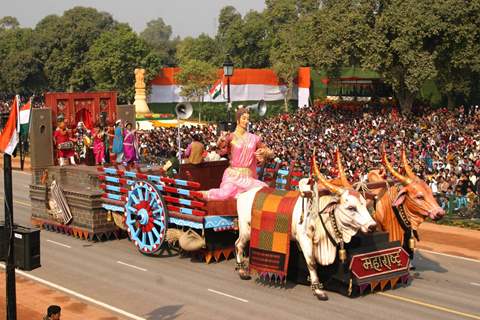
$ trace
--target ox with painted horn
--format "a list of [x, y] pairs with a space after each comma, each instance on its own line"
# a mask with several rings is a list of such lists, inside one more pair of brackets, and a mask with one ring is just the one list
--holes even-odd
[[378, 170], [374, 170], [368, 173], [368, 182], [385, 182], [386, 188], [374, 190], [378, 197], [375, 207], [375, 213], [374, 217], [381, 230], [389, 232], [389, 241], [400, 241], [412, 258], [413, 256], [414, 241], [413, 236], [418, 239], [417, 230], [420, 224], [429, 216], [432, 220], [439, 220], [444, 216], [445, 212], [438, 204], [429, 187], [425, 182], [415, 175], [408, 163], [405, 151], [402, 147], [401, 160], [406, 175], [402, 174], [393, 168], [387, 157], [385, 149], [385, 145], [382, 145], [382, 157], [383, 163], [386, 168], [398, 182], [393, 187], [389, 188], [383, 172]]
[[[299, 182], [300, 196], [293, 207], [291, 226], [291, 238], [298, 242], [304, 255], [308, 267], [313, 294], [320, 300], [327, 300], [328, 296], [323, 289], [316, 271], [317, 263], [321, 265], [330, 265], [335, 261], [337, 254], [337, 249], [342, 249], [343, 243], [349, 243], [352, 237], [360, 230], [364, 232], [373, 232], [376, 228], [376, 224], [367, 210], [365, 199], [356, 191], [335, 185], [325, 179], [318, 169], [315, 159], [313, 158], [313, 171], [315, 179], [303, 179]], [[237, 201], [237, 207], [239, 222], [239, 237], [236, 242], [236, 256], [237, 268], [242, 279], [250, 279], [249, 273], [244, 258], [244, 249], [251, 236], [251, 216], [256, 194], [261, 188], [255, 188], [239, 195]], [[325, 186], [329, 191], [329, 195], [319, 196], [319, 185]]]

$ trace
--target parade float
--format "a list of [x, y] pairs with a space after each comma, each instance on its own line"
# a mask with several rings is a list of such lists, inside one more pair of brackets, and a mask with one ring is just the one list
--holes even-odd
[[[417, 226], [428, 216], [436, 220], [442, 216], [428, 186], [414, 175], [402, 153], [405, 176], [394, 169], [383, 152], [384, 165], [397, 181], [386, 180], [385, 173], [378, 173], [369, 183], [351, 185], [345, 176], [339, 154], [336, 159], [341, 178], [331, 183], [323, 177], [314, 163], [312, 173], [298, 172], [293, 163], [286, 165], [265, 166], [257, 169], [260, 178], [268, 184], [270, 188], [248, 191], [238, 197], [220, 201], [206, 201], [201, 191], [219, 186], [224, 171], [229, 165], [227, 160], [207, 162], [198, 165], [182, 164], [176, 177], [167, 177], [161, 168], [136, 166], [128, 168], [121, 166], [54, 166], [52, 161], [34, 155], [41, 150], [32, 148], [32, 157], [44, 160], [32, 161], [32, 181], [30, 187], [30, 197], [32, 205], [32, 223], [47, 230], [59, 232], [86, 240], [101, 241], [128, 236], [136, 250], [145, 255], [161, 255], [175, 250], [197, 256], [207, 262], [224, 260], [235, 256], [240, 276], [246, 280], [252, 273], [269, 283], [283, 283], [288, 279], [298, 283], [310, 284], [314, 294], [320, 299], [327, 298], [322, 289], [335, 290], [350, 297], [407, 284]], [[367, 210], [367, 201], [373, 203], [375, 223]], [[42, 126], [52, 122], [49, 117], [44, 117]], [[40, 130], [38, 136], [48, 135], [48, 130]], [[376, 225], [380, 231], [373, 232]]]

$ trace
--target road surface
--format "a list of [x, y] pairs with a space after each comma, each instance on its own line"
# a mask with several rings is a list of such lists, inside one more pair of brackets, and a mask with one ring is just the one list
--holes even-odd
[[[273, 319], [277, 320], [290, 319], [406, 319], [480, 319], [480, 261], [446, 256], [424, 251], [417, 251], [415, 262], [418, 269], [413, 273], [414, 279], [410, 286], [352, 299], [330, 292], [328, 302], [317, 301], [313, 296], [309, 287], [288, 283], [286, 288], [272, 287], [258, 283], [254, 280], [242, 281], [234, 272], [234, 260], [208, 264], [176, 256], [155, 258], [141, 255], [127, 239], [102, 242], [90, 242], [47, 231], [41, 231], [41, 257], [42, 267], [29, 273], [34, 276], [66, 288], [94, 300], [126, 312], [122, 314], [111, 313], [129, 320], [128, 314], [136, 315], [136, 319]], [[30, 204], [28, 196], [29, 173], [13, 172], [15, 223], [30, 226]], [[0, 180], [3, 195], [3, 171]]]

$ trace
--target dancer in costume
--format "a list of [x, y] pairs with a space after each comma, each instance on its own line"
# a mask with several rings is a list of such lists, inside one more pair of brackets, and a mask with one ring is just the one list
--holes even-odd
[[119, 164], [122, 162], [123, 154], [123, 127], [122, 122], [121, 120], [117, 120], [115, 124], [112, 152], [116, 155], [116, 163]]
[[104, 137], [105, 133], [104, 132], [100, 127], [99, 125], [96, 125], [94, 132], [93, 142], [93, 150], [95, 157], [95, 161], [96, 165], [103, 165], [105, 162], [105, 152]]
[[86, 160], [88, 155], [91, 143], [90, 131], [85, 127], [84, 123], [80, 121], [81, 122], [78, 122], [75, 134], [76, 141], [75, 150], [77, 158], [79, 162], [79, 163], [86, 162], [88, 162]]
[[256, 167], [258, 162], [263, 162], [273, 156], [273, 152], [263, 144], [260, 137], [254, 134], [247, 132], [247, 127], [249, 123], [249, 116], [248, 109], [241, 107], [236, 114], [236, 119], [237, 125], [235, 131], [219, 141], [220, 148], [225, 148], [230, 157], [230, 166], [225, 170], [220, 187], [216, 189], [212, 189], [203, 192], [204, 198], [208, 200], [223, 200], [237, 196], [238, 194], [259, 186], [267, 186], [265, 183], [257, 179]]
[[137, 159], [136, 151], [135, 146], [135, 130], [132, 129], [132, 124], [128, 122], [126, 125], [126, 129], [124, 132], [123, 148], [124, 150], [124, 165], [126, 166], [135, 162]]
[[55, 131], [53, 136], [55, 145], [57, 150], [57, 154], [60, 166], [64, 166], [68, 164], [68, 158], [73, 166], [76, 164], [74, 158], [74, 142], [75, 140], [70, 137], [70, 133], [66, 128], [64, 121], [60, 121], [57, 128]]

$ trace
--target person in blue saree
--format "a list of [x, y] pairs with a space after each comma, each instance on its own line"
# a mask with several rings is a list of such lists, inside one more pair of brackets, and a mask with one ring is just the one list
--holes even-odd
[[114, 135], [113, 142], [112, 152], [116, 155], [116, 163], [118, 164], [122, 163], [123, 159], [124, 148], [123, 147], [123, 127], [122, 120], [117, 120], [115, 123]]

